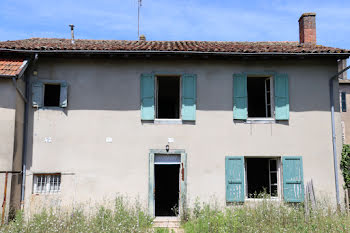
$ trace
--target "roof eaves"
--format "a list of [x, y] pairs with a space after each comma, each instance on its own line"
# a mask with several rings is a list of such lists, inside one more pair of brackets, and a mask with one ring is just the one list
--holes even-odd
[[253, 53], [249, 52], [221, 52], [199, 51], [172, 51], [174, 50], [169, 51], [149, 50], [37, 50], [15, 49], [8, 49], [0, 48], [0, 52], [10, 52], [33, 53], [39, 53], [43, 54], [48, 53], [71, 53], [82, 54], [86, 53], [91, 54], [187, 54], [210, 55], [220, 55], [243, 56], [260, 56], [264, 55], [275, 56], [273, 55], [280, 56], [337, 56], [348, 57], [350, 56], [350, 52], [342, 53], [313, 52], [299, 53], [288, 52], [284, 53], [278, 52], [257, 52]]

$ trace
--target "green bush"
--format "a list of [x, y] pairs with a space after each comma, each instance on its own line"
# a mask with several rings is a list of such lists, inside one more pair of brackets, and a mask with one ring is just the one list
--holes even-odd
[[247, 205], [239, 206], [229, 206], [225, 208], [219, 208], [214, 205], [206, 204], [200, 205], [196, 203], [187, 222], [183, 222], [183, 226], [186, 232], [191, 233], [205, 233], [214, 232], [218, 233], [239, 232], [350, 232], [350, 219], [348, 215], [338, 213], [331, 209], [325, 207], [314, 210], [306, 217], [304, 209], [302, 205], [298, 205], [292, 206], [279, 203], [266, 199], [262, 201], [258, 201], [251, 206]]
[[350, 188], [350, 145], [343, 145], [342, 153], [342, 157], [340, 165], [342, 170], [343, 175], [345, 184], [345, 188]]
[[51, 209], [52, 210], [43, 210], [39, 213], [35, 215], [27, 221], [25, 220], [22, 212], [18, 212], [16, 216], [12, 221], [0, 228], [0, 232], [9, 233], [15, 232], [20, 233], [47, 233], [60, 232], [58, 233], [82, 232], [86, 233], [93, 232], [113, 232], [128, 233], [147, 232], [151, 231], [153, 219], [141, 208], [139, 202], [132, 206], [122, 197], [117, 197], [114, 204], [114, 208], [107, 208], [103, 206], [98, 207], [98, 211], [94, 211], [94, 214], [88, 215], [83, 211], [78, 209], [71, 212], [63, 212]]

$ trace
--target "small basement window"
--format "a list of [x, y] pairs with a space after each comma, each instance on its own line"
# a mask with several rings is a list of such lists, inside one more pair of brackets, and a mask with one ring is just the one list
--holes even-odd
[[61, 87], [60, 84], [45, 84], [44, 87], [44, 106], [47, 107], [59, 107], [60, 103], [60, 91]]
[[246, 170], [247, 190], [247, 194], [248, 198], [262, 198], [261, 194], [268, 194], [272, 197], [278, 197], [278, 183], [279, 178], [278, 165], [278, 160], [274, 158], [275, 159], [265, 158], [246, 158]]
[[180, 119], [180, 77], [158, 76], [157, 79], [156, 92], [157, 90], [157, 102], [156, 107], [157, 113], [156, 115], [158, 119]]
[[61, 174], [36, 174], [34, 175], [33, 188], [33, 194], [46, 194], [57, 193], [60, 191], [61, 181]]
[[268, 118], [272, 117], [272, 89], [273, 91], [272, 85], [272, 81], [271, 77], [248, 77], [247, 80], [248, 102], [248, 117], [255, 118]]

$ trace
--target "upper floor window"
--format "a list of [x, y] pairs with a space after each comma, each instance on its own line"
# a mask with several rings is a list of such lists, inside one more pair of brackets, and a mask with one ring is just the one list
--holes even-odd
[[168, 76], [156, 76], [157, 83], [156, 88], [157, 97], [156, 95], [156, 118], [161, 119], [180, 119], [180, 77]]
[[342, 112], [346, 112], [347, 111], [346, 102], [346, 92], [341, 92], [341, 106]]
[[165, 75], [157, 75], [150, 73], [145, 73], [141, 75], [141, 83], [140, 87], [141, 91], [140, 95], [141, 97], [141, 120], [153, 121], [159, 119], [178, 119], [177, 122], [186, 121], [195, 121], [196, 117], [196, 75], [192, 74], [172, 75], [173, 76]]
[[235, 120], [259, 120], [269, 118], [268, 120], [289, 120], [289, 97], [288, 76], [285, 74], [257, 75], [248, 75], [245, 73], [234, 74], [233, 85], [233, 116]]
[[61, 88], [59, 84], [44, 84], [44, 106], [53, 107], [59, 107], [60, 101], [60, 90]]
[[248, 118], [254, 118], [258, 117], [263, 118], [269, 118], [273, 116], [272, 105], [272, 77], [248, 77], [247, 80], [248, 103]]
[[54, 80], [39, 80], [32, 83], [32, 106], [35, 107], [39, 108], [44, 107], [59, 107], [63, 108], [67, 107], [68, 102], [67, 99], [68, 89], [68, 85], [66, 81]]

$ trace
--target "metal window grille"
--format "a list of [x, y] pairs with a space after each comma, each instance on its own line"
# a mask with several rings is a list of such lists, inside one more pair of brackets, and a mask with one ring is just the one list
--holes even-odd
[[61, 179], [61, 175], [59, 174], [36, 174], [38, 175], [34, 175], [33, 189], [33, 193], [36, 194], [44, 194], [57, 193], [60, 191]]

